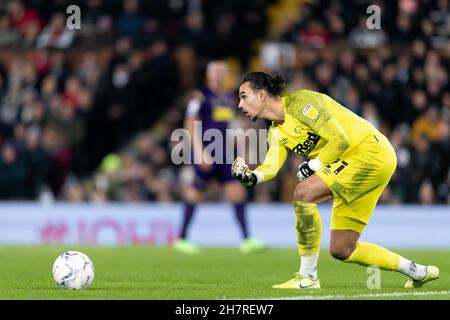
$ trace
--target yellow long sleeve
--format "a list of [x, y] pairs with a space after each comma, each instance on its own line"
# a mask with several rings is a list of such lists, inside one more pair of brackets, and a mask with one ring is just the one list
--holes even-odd
[[283, 165], [285, 161], [288, 154], [288, 150], [274, 137], [273, 137], [270, 129], [268, 135], [269, 147], [264, 162], [258, 167], [254, 170], [255, 174], [258, 178], [258, 183], [265, 182], [270, 180], [277, 175], [278, 171]]
[[339, 123], [336, 118], [331, 118], [322, 126], [318, 132], [319, 136], [323, 137], [323, 138], [329, 142], [325, 145], [319, 153], [317, 157], [323, 165], [327, 165], [333, 162], [338, 159], [341, 155], [349, 146], [349, 138], [347, 134], [343, 128]]

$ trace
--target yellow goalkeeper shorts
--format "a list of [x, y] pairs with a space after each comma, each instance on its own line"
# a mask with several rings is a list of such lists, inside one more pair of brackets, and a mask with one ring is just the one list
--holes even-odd
[[331, 229], [340, 230], [351, 230], [361, 233], [367, 224], [382, 193], [387, 185], [395, 170], [397, 164], [397, 160], [395, 152], [388, 140], [384, 135], [374, 133], [366, 138], [361, 144], [349, 152], [344, 154], [339, 160], [330, 165], [326, 166], [315, 173], [325, 182], [332, 192], [334, 198], [331, 219]]

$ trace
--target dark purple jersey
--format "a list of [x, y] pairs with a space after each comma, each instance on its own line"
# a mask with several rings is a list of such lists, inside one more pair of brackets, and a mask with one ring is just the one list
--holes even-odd
[[231, 92], [225, 92], [219, 95], [208, 88], [206, 87], [194, 92], [193, 96], [189, 102], [186, 113], [187, 117], [192, 117], [197, 118], [202, 121], [202, 137], [206, 130], [213, 128], [220, 130], [225, 138], [225, 134], [230, 122], [234, 118], [235, 114], [234, 110], [237, 104], [236, 96]]
[[[234, 180], [231, 174], [230, 160], [232, 160], [232, 154], [230, 159], [226, 159], [227, 154], [226, 149], [226, 130], [235, 116], [235, 110], [237, 103], [236, 96], [231, 92], [226, 92], [218, 94], [205, 87], [193, 93], [193, 97], [189, 101], [187, 109], [186, 116], [201, 121], [201, 137], [204, 137], [206, 131], [210, 129], [215, 129], [219, 130], [222, 136], [222, 158], [219, 163], [214, 164], [211, 171], [207, 173], [202, 171], [197, 165], [193, 165], [196, 175], [194, 186], [201, 189], [207, 181], [213, 178], [217, 178], [220, 183], [225, 183]], [[215, 141], [206, 142], [202, 139], [204, 148]], [[216, 155], [212, 154], [213, 158]]]

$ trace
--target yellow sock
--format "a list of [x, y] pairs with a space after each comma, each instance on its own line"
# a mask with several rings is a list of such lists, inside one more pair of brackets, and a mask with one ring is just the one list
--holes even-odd
[[357, 244], [356, 248], [348, 259], [343, 262], [350, 263], [356, 263], [365, 266], [369, 266], [373, 265], [377, 266], [381, 269], [393, 271], [396, 271], [400, 260], [400, 256], [393, 252], [378, 245], [359, 241]]
[[294, 208], [296, 220], [296, 225], [297, 245], [300, 256], [308, 256], [318, 254], [320, 250], [320, 244], [322, 232], [322, 224], [320, 215], [316, 204], [312, 203], [307, 203], [298, 201], [294, 201]]

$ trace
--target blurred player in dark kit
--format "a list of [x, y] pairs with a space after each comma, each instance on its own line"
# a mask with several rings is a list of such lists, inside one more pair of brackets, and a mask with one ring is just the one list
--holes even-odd
[[[185, 126], [192, 138], [192, 159], [198, 159], [202, 161], [193, 161], [194, 180], [185, 192], [185, 200], [183, 220], [179, 239], [173, 243], [173, 248], [177, 251], [189, 254], [196, 254], [201, 251], [187, 239], [188, 230], [191, 224], [196, 204], [204, 200], [204, 191], [210, 181], [216, 178], [223, 188], [224, 199], [232, 203], [234, 208], [236, 219], [240, 228], [243, 241], [240, 247], [242, 253], [251, 253], [263, 251], [268, 247], [256, 239], [250, 236], [247, 224], [245, 203], [247, 195], [246, 190], [231, 176], [231, 163], [225, 159], [226, 152], [225, 147], [226, 130], [234, 118], [237, 101], [235, 94], [225, 89], [225, 84], [229, 71], [227, 63], [221, 60], [208, 62], [206, 70], [206, 86], [194, 92], [188, 104], [186, 113]], [[220, 131], [224, 141], [222, 150], [224, 159], [219, 163], [213, 163], [212, 158], [204, 152], [205, 145], [201, 138], [207, 129], [216, 129]], [[193, 132], [200, 126], [202, 132]]]

